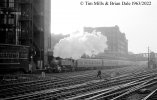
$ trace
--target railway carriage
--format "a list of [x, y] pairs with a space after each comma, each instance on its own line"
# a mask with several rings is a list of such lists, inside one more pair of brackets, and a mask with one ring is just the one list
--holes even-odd
[[[58, 61], [55, 61], [59, 63], [55, 65], [59, 65], [58, 67], [61, 67], [61, 70], [64, 71], [69, 71], [80, 70], [95, 69], [109, 69], [121, 67], [126, 67], [131, 65], [135, 65], [136, 63], [137, 62], [126, 60], [118, 60], [102, 59], [88, 59], [82, 58], [77, 60], [69, 59], [58, 59]], [[52, 67], [56, 67], [58, 66], [54, 66]], [[57, 69], [59, 68], [55, 68]]]

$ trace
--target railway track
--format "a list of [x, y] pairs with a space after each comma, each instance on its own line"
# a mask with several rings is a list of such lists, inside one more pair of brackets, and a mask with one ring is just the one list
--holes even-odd
[[[24, 82], [17, 84], [7, 85], [1, 86], [0, 95], [0, 97], [7, 97], [8, 95], [10, 96], [15, 95], [22, 94], [26, 93], [31, 92], [39, 91], [51, 88], [51, 89], [58, 88], [63, 86], [67, 86], [75, 84], [78, 84], [83, 82], [88, 81], [93, 79], [93, 75], [92, 77], [87, 76], [85, 77], [81, 77], [76, 79], [75, 77], [75, 79], [73, 78], [61, 80], [62, 79], [52, 80], [47, 79], [45, 80], [46, 79], [42, 80], [34, 81]], [[30, 87], [32, 88], [29, 88]], [[8, 92], [9, 91], [11, 92]]]
[[119, 95], [111, 99], [112, 100], [126, 100], [127, 96], [131, 95], [130, 94], [135, 92], [143, 88], [153, 85], [157, 83], [157, 77], [154, 78], [149, 80], [147, 80], [141, 84], [138, 85], [127, 90], [126, 92]]
[[[37, 78], [35, 79], [36, 81], [32, 80], [34, 81], [31, 80], [27, 82], [16, 82], [4, 85], [0, 85], [0, 95], [1, 99], [3, 97], [8, 97], [8, 95], [10, 96], [14, 95], [23, 94], [31, 92], [39, 91], [48, 89], [52, 88], [51, 89], [62, 87], [65, 87], [71, 85], [80, 84], [85, 82], [90, 81], [94, 79], [97, 79], [93, 73], [91, 75], [91, 72], [88, 72], [82, 75], [79, 75], [79, 72], [77, 75], [69, 77], [66, 77], [66, 75], [62, 75], [65, 77], [56, 77], [55, 75], [55, 78], [50, 77], [45, 79], [41, 78], [38, 79], [36, 75], [32, 75], [30, 76]], [[26, 76], [28, 75], [23, 75]], [[31, 87], [33, 88], [28, 88]]]
[[98, 91], [91, 93], [89, 93], [77, 96], [77, 97], [68, 98], [67, 100], [78, 100], [82, 99], [91, 100], [105, 100], [103, 99], [108, 100], [127, 100], [123, 98], [125, 97], [123, 96], [125, 96], [130, 93], [136, 90], [145, 87], [143, 86], [148, 86], [148, 83], [150, 83], [149, 85], [157, 83], [157, 82], [151, 83], [150, 82], [154, 80], [152, 78], [148, 80], [149, 79], [144, 78], [142, 79], [141, 79], [130, 82], [118, 85]]
[[157, 89], [156, 89], [153, 91], [144, 98], [141, 100], [157, 100]]
[[37, 80], [37, 76], [35, 75], [19, 74], [18, 75], [18, 76], [14, 74], [9, 74], [5, 75], [0, 75], [0, 86], [7, 84], [9, 85], [10, 84], [16, 84], [17, 83], [30, 81]]
[[[13, 95], [9, 97], [3, 98], [5, 100], [17, 99], [21, 100], [26, 99], [32, 99], [30, 100], [37, 99], [49, 99], [53, 98], [66, 99], [78, 99], [78, 100], [82, 98], [87, 98], [95, 96], [101, 91], [102, 92], [106, 91], [110, 92], [114, 90], [115, 92], [114, 88], [118, 89], [118, 87], [123, 87], [120, 85], [126, 86], [127, 83], [131, 85], [130, 86], [137, 84], [137, 85], [141, 83], [140, 82], [139, 80], [141, 80], [141, 82], [145, 82], [143, 81], [146, 80], [154, 78], [157, 75], [151, 72], [154, 72], [152, 71], [149, 72], [133, 73], [132, 75], [130, 74], [115, 78], [111, 79], [110, 81], [102, 80], [98, 80], [86, 82], [84, 84], [84, 82], [80, 84], [72, 85], [68, 84], [70, 85], [69, 87], [65, 86], [66, 87], [53, 88], [55, 89], [48, 87], [51, 89], [46, 89], [44, 90], [42, 89], [36, 92], [31, 92], [32, 90], [23, 94], [13, 96], [15, 95]], [[136, 84], [135, 82], [138, 80], [138, 81]], [[79, 98], [74, 98], [74, 97], [78, 97]], [[133, 81], [134, 83], [134, 84], [132, 83]], [[51, 84], [52, 86], [54, 85], [52, 84]], [[86, 76], [85, 78], [87, 78]], [[80, 80], [79, 78], [78, 80]]]
[[[31, 75], [27, 74], [14, 75], [10, 74], [12, 75], [0, 75], [1, 79], [0, 80], [0, 89], [6, 86], [7, 88], [8, 86], [13, 87], [14, 85], [21, 84], [30, 83], [35, 81], [39, 81], [43, 80], [42, 76], [41, 78], [40, 75], [32, 74]], [[56, 80], [60, 81], [61, 80], [66, 80], [72, 78], [84, 77], [91, 75], [92, 76], [96, 75], [96, 71], [94, 69], [93, 71], [77, 72], [68, 73], [52, 74], [48, 74], [46, 75], [48, 79], [56, 81]], [[115, 71], [119, 70], [119, 73], [124, 74], [131, 72], [129, 71], [130, 69], [129, 70], [124, 68], [118, 68], [116, 69], [108, 70], [110, 71], [117, 70]], [[107, 73], [105, 72], [101, 74]], [[105, 76], [107, 75], [103, 75], [101, 76]], [[123, 69], [123, 71], [120, 70]], [[138, 70], [139, 72], [139, 69]], [[45, 78], [44, 79], [45, 81]]]

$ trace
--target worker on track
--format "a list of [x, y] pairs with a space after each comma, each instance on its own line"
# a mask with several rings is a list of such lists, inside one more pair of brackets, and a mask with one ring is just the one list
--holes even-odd
[[97, 78], [98, 76], [101, 80], [102, 77], [101, 76], [101, 70], [98, 70], [97, 74]]

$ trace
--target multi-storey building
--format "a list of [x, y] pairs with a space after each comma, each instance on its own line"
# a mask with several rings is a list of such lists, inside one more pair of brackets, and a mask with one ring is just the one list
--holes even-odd
[[2, 66], [6, 65], [10, 67], [14, 65], [19, 66], [28, 66], [30, 60], [29, 57], [33, 57], [37, 58], [32, 60], [44, 60], [45, 65], [46, 64], [47, 58], [47, 51], [49, 47], [48, 44], [48, 38], [50, 34], [50, 14], [51, 8], [50, 10], [51, 5], [50, 0], [0, 0], [0, 34], [1, 32], [0, 41], [0, 66]]
[[33, 32], [34, 38], [33, 37], [34, 41], [34, 47], [36, 47], [36, 52], [37, 52], [36, 56], [36, 60], [40, 60], [44, 62], [43, 63], [42, 65], [46, 65], [48, 60], [48, 56], [47, 53], [49, 48], [50, 50], [51, 46], [51, 35], [50, 31], [51, 21], [50, 22], [51, 18], [51, 0], [32, 0], [33, 4], [33, 30], [34, 34]]
[[107, 41], [108, 49], [103, 51], [106, 53], [117, 54], [127, 54], [128, 52], [128, 40], [126, 38], [125, 34], [120, 32], [119, 27], [117, 26], [114, 27], [94, 27], [96, 28], [88, 27], [84, 27], [84, 32], [90, 32], [90, 33], [95, 30], [96, 32], [100, 32], [105, 36], [107, 37]]

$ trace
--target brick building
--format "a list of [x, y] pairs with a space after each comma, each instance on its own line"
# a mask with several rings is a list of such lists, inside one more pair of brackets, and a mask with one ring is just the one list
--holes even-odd
[[121, 32], [120, 31], [118, 26], [114, 26], [116, 27], [94, 27], [96, 28], [88, 27], [84, 27], [84, 32], [90, 32], [90, 33], [94, 30], [97, 32], [101, 32], [103, 35], [107, 37], [107, 41], [108, 49], [104, 51], [105, 53], [112, 54], [128, 54], [128, 40], [126, 38], [125, 34]]

